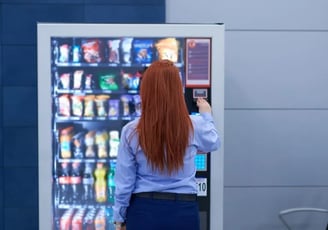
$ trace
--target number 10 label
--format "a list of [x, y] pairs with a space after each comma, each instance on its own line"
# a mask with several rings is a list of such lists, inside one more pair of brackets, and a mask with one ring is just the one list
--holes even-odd
[[207, 178], [196, 178], [197, 188], [198, 192], [197, 190], [197, 196], [207, 196]]

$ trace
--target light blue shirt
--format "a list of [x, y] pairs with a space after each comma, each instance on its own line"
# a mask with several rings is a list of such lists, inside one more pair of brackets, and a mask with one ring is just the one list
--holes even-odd
[[190, 115], [194, 130], [194, 134], [188, 147], [184, 159], [184, 167], [177, 172], [170, 175], [153, 170], [148, 163], [143, 151], [138, 144], [138, 138], [137, 133], [133, 134], [138, 123], [139, 119], [130, 122], [122, 128], [121, 137], [118, 153], [115, 177], [116, 188], [115, 192], [114, 221], [123, 223], [126, 217], [126, 212], [132, 193], [149, 192], [168, 192], [193, 194], [197, 193], [195, 173], [196, 175], [195, 158], [198, 151], [209, 152], [217, 150], [220, 146], [220, 140], [218, 132], [215, 127], [211, 113], [203, 113], [199, 115]]

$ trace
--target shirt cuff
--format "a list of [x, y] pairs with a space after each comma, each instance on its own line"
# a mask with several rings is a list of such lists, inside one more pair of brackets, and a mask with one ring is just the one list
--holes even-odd
[[204, 112], [200, 114], [204, 119], [204, 120], [209, 121], [213, 121], [213, 118], [211, 113], [207, 112]]
[[115, 222], [125, 222], [126, 217], [126, 213], [127, 209], [128, 208], [123, 207], [119, 208], [117, 212], [114, 211], [114, 215], [113, 218]]

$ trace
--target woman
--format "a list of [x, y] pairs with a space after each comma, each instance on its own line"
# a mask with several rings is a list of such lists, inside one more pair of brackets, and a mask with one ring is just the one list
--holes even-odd
[[199, 230], [199, 219], [195, 173], [195, 156], [198, 150], [206, 152], [210, 152], [218, 149], [220, 145], [219, 135], [214, 125], [210, 106], [206, 100], [202, 99], [197, 100], [200, 116], [189, 115], [184, 99], [183, 88], [178, 69], [171, 61], [163, 60], [152, 63], [143, 74], [140, 92], [142, 113], [140, 118], [132, 121], [123, 127], [117, 160], [117, 164], [115, 180], [116, 184], [114, 212], [114, 218], [116, 230], [123, 229], [131, 230], [173, 230], [178, 229]]

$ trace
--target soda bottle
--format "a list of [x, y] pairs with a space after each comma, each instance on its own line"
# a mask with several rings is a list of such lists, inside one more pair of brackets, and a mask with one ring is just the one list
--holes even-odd
[[61, 173], [59, 168], [58, 167], [58, 163], [56, 160], [54, 163], [54, 171], [53, 176], [54, 174], [53, 181], [53, 192], [54, 202], [54, 206], [57, 207], [60, 203], [60, 182], [59, 184], [60, 173]]
[[110, 204], [114, 204], [115, 192], [115, 184], [114, 180], [115, 174], [115, 169], [114, 162], [111, 162], [107, 180], [108, 180], [108, 200]]
[[94, 202], [94, 194], [93, 190], [94, 182], [94, 177], [92, 173], [93, 169], [92, 163], [86, 163], [85, 166], [82, 183], [83, 183], [83, 202], [86, 204], [90, 204], [93, 200]]
[[94, 224], [94, 220], [96, 213], [96, 209], [94, 208], [90, 208], [92, 209], [89, 209], [85, 216], [83, 220], [83, 229], [86, 230], [94, 230], [95, 228]]
[[71, 228], [72, 222], [72, 218], [74, 213], [74, 209], [70, 208], [71, 209], [67, 209], [62, 216], [60, 220], [60, 230], [70, 230]]
[[95, 197], [97, 202], [102, 203], [106, 202], [107, 198], [106, 185], [106, 170], [103, 163], [97, 163], [97, 167], [94, 173], [96, 179], [95, 180]]
[[67, 162], [63, 162], [62, 164], [61, 162], [61, 172], [59, 177], [60, 195], [60, 203], [63, 204], [67, 204], [71, 201], [69, 200], [70, 192], [70, 180], [69, 169], [69, 165]]
[[97, 214], [94, 221], [95, 226], [95, 230], [106, 230], [106, 220], [105, 211], [104, 209], [100, 209]]
[[57, 40], [53, 40], [52, 43], [52, 60], [54, 64], [57, 64], [59, 55], [59, 45]]
[[77, 210], [72, 219], [72, 223], [71, 230], [83, 230], [83, 217], [86, 211], [86, 209], [85, 208], [81, 208]]
[[81, 171], [80, 162], [73, 162], [72, 165], [72, 174], [70, 180], [72, 191], [72, 201], [74, 205], [80, 201], [82, 185], [82, 178]]

